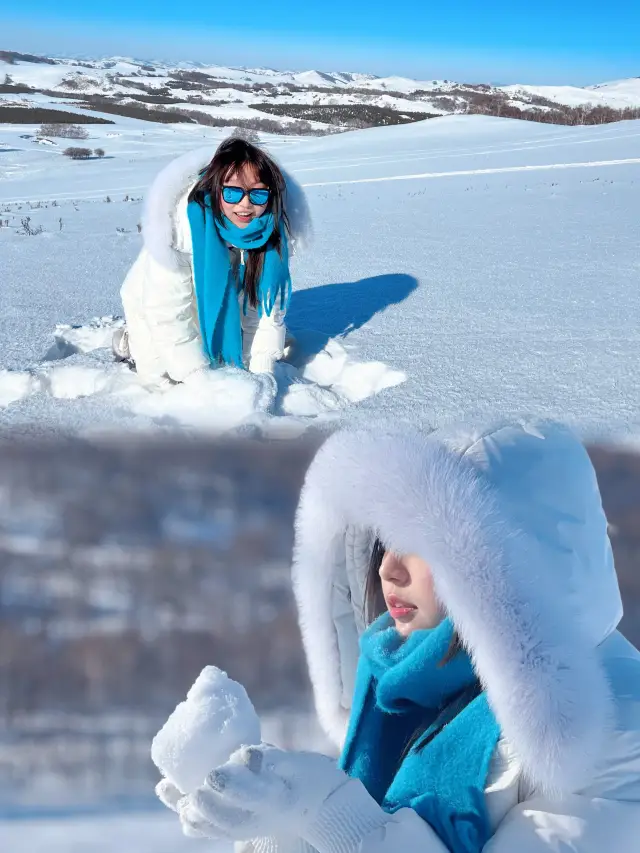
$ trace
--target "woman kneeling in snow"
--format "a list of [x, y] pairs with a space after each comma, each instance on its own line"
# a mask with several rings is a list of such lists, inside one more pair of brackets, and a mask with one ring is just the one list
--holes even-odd
[[266, 744], [242, 748], [176, 805], [186, 833], [245, 842], [244, 851], [316, 850], [322, 853], [471, 853], [636, 853], [640, 836], [640, 654], [617, 631], [622, 605], [595, 474], [582, 444], [561, 426], [516, 424], [479, 432], [432, 433], [337, 433], [326, 442], [308, 472], [298, 516], [294, 584], [319, 721], [343, 750], [338, 765], [320, 754], [282, 751]]
[[132, 361], [142, 379], [150, 385], [169, 385], [171, 380], [206, 387], [212, 367], [222, 364], [248, 368], [252, 373], [273, 373], [274, 363], [284, 355], [285, 333], [284, 319], [291, 292], [289, 264], [289, 236], [302, 237], [309, 228], [308, 210], [302, 190], [265, 152], [240, 138], [224, 140], [210, 161], [210, 151], [199, 150], [179, 158], [161, 172], [148, 193], [143, 221], [144, 245], [121, 289], [126, 325], [113, 336], [116, 357]]

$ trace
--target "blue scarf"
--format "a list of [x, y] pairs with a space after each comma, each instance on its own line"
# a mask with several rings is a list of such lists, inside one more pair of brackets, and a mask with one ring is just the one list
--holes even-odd
[[[448, 649], [453, 632], [452, 623], [448, 619], [432, 630], [416, 630], [405, 640], [397, 633], [389, 614], [384, 614], [361, 636], [361, 650], [349, 728], [340, 763], [347, 774], [360, 780], [385, 811], [392, 813], [404, 807], [412, 808], [429, 824], [452, 853], [480, 853], [492, 834], [484, 794], [491, 760], [500, 735], [499, 726], [479, 685], [469, 657], [463, 650], [444, 666], [438, 666]], [[418, 729], [424, 733], [403, 758], [406, 748]]]
[[[195, 201], [188, 203], [188, 217], [192, 236], [194, 280], [199, 323], [205, 352], [212, 364], [225, 364], [243, 367], [242, 350], [242, 334], [238, 290], [243, 286], [244, 266], [240, 267], [240, 280], [236, 278], [230, 261], [228, 245], [245, 250], [260, 248], [268, 242], [276, 226], [273, 215], [266, 214], [251, 221], [246, 228], [238, 228], [224, 216], [222, 224], [215, 216], [211, 206], [211, 198], [209, 194], [205, 198], [205, 210]], [[281, 310], [286, 310], [291, 294], [288, 247], [284, 226], [280, 221], [281, 254], [272, 245], [265, 250], [262, 274], [258, 286], [258, 316], [270, 315], [279, 297]], [[245, 293], [243, 312], [247, 312], [247, 297]]]

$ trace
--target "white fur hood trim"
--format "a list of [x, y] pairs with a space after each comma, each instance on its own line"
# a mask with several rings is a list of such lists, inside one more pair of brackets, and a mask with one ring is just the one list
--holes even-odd
[[[180, 255], [176, 250], [176, 214], [179, 202], [196, 182], [199, 173], [211, 160], [215, 152], [210, 145], [187, 153], [170, 162], [157, 176], [146, 194], [142, 218], [142, 229], [144, 245], [155, 260], [168, 269], [175, 270], [181, 267]], [[290, 224], [292, 248], [294, 252], [308, 245], [312, 236], [311, 216], [304, 191], [298, 182], [285, 170], [280, 167], [286, 183], [285, 207]]]
[[432, 567], [436, 592], [460, 632], [506, 738], [520, 758], [525, 777], [539, 790], [556, 794], [580, 790], [600, 756], [612, 716], [612, 698], [595, 647], [615, 629], [621, 617], [621, 602], [595, 474], [583, 446], [568, 430], [552, 425], [532, 426], [517, 424], [479, 432], [423, 435], [416, 432], [340, 432], [328, 439], [309, 468], [297, 516], [293, 582], [319, 719], [331, 737], [342, 742], [347, 711], [341, 704], [340, 653], [332, 616], [334, 567], [344, 555], [345, 529], [355, 527], [376, 531], [386, 546], [396, 552], [420, 554]]

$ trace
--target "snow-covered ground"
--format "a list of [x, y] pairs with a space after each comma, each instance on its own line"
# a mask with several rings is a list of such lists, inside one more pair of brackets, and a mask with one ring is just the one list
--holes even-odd
[[[106, 149], [106, 158], [74, 163], [59, 155], [67, 140], [46, 146], [21, 136], [36, 132], [31, 126], [0, 126], [0, 218], [11, 223], [0, 231], [3, 261], [0, 330], [0, 424], [38, 431], [63, 429], [81, 432], [120, 428], [227, 430], [241, 425], [272, 434], [295, 435], [311, 424], [343, 416], [355, 421], [379, 417], [435, 423], [466, 416], [535, 413], [564, 418], [590, 434], [632, 432], [639, 423], [640, 335], [637, 324], [637, 196], [640, 183], [640, 121], [571, 129], [486, 117], [455, 116], [402, 126], [361, 131], [320, 139], [269, 138], [268, 145], [307, 188], [317, 233], [313, 248], [295, 259], [295, 292], [289, 321], [301, 344], [279, 371], [278, 418], [259, 412], [260, 388], [247, 374], [220, 371], [221, 407], [185, 399], [183, 387], [155, 396], [140, 387], [134, 374], [112, 363], [107, 348], [112, 316], [120, 314], [119, 285], [138, 248], [141, 196], [157, 171], [176, 154], [210, 142], [212, 153], [223, 131], [197, 126], [159, 126], [122, 118], [113, 126], [91, 126], [87, 145]], [[42, 234], [19, 234], [26, 215]]]
[[182, 834], [177, 816], [160, 810], [146, 813], [129, 814], [117, 812], [90, 816], [67, 816], [31, 821], [17, 820], [0, 822], [0, 848], [3, 853], [206, 853], [232, 853], [233, 846], [210, 841], [189, 839]]

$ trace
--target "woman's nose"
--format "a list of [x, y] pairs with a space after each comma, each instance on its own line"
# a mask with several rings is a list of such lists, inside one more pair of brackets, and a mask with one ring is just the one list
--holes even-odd
[[382, 561], [379, 572], [381, 579], [395, 583], [399, 585], [406, 584], [409, 579], [409, 574], [402, 558], [388, 551]]

